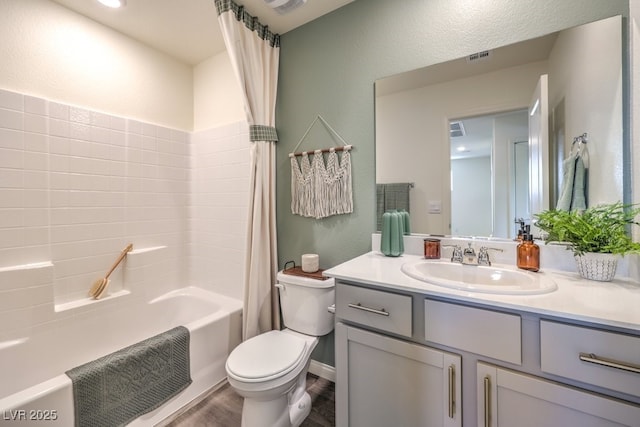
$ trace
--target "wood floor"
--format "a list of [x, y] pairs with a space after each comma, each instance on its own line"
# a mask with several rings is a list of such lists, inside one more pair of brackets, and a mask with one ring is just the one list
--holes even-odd
[[[166, 425], [168, 427], [239, 427], [241, 423], [241, 415], [243, 399], [232, 390], [228, 383], [214, 391], [201, 402]], [[335, 426], [335, 387], [333, 382], [318, 377], [312, 374], [307, 375], [307, 388], [312, 400], [312, 409], [310, 414], [300, 427], [330, 427]]]

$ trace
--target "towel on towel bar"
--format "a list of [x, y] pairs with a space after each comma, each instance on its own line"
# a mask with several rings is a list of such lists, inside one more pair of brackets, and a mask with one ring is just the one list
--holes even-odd
[[187, 387], [191, 382], [189, 356], [189, 332], [187, 328], [180, 326], [65, 372], [72, 379], [75, 411], [75, 426], [81, 427], [90, 426], [121, 426], [146, 413], [155, 409]]
[[413, 184], [409, 183], [389, 183], [385, 184], [376, 184], [376, 201], [377, 229], [379, 232], [382, 228], [382, 217], [385, 212], [392, 209], [410, 211], [410, 190]]
[[576, 210], [585, 210], [587, 206], [586, 197], [586, 185], [587, 171], [582, 157], [578, 154], [573, 154], [563, 161], [563, 182], [560, 194], [556, 207], [557, 210], [573, 211]]

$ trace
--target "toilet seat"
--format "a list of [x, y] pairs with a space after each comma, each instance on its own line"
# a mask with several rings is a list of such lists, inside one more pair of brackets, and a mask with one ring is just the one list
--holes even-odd
[[226, 363], [227, 373], [235, 379], [244, 382], [263, 382], [286, 375], [299, 365], [300, 361], [306, 357], [307, 341], [291, 334], [280, 331], [269, 331], [245, 341], [236, 347], [229, 356]]

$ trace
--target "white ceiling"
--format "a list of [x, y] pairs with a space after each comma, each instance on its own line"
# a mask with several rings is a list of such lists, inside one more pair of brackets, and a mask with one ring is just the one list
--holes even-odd
[[[455, 121], [461, 121], [466, 133], [464, 136], [450, 138], [450, 155], [451, 159], [461, 159], [488, 156], [492, 156], [492, 148], [494, 141], [494, 122], [496, 118], [506, 116], [527, 114], [526, 110], [514, 111], [452, 120]], [[528, 134], [528, 127], [526, 126], [521, 129], [521, 136], [526, 137]], [[458, 151], [458, 147], [464, 147], [465, 151]]]
[[[218, 23], [214, 0], [127, 0], [127, 5], [120, 9], [110, 9], [102, 5], [96, 0], [51, 0], [57, 3], [167, 54], [187, 64], [194, 65], [225, 50], [224, 44]], [[284, 16], [277, 14], [262, 0], [236, 0], [237, 4], [242, 4], [251, 15], [259, 18], [261, 23], [267, 25], [273, 32], [282, 34], [343, 6], [355, 0], [307, 0], [306, 4]]]

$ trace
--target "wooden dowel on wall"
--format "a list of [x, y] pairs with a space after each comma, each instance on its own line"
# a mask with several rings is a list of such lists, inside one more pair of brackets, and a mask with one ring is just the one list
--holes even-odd
[[332, 150], [337, 152], [339, 151], [343, 151], [352, 149], [352, 145], [346, 145], [348, 146], [343, 146], [332, 148], [327, 148], [319, 150], [310, 150], [310, 151], [294, 153], [293, 156], [301, 156], [304, 154], [311, 155], [319, 151], [322, 153], [327, 153], [331, 151]]

